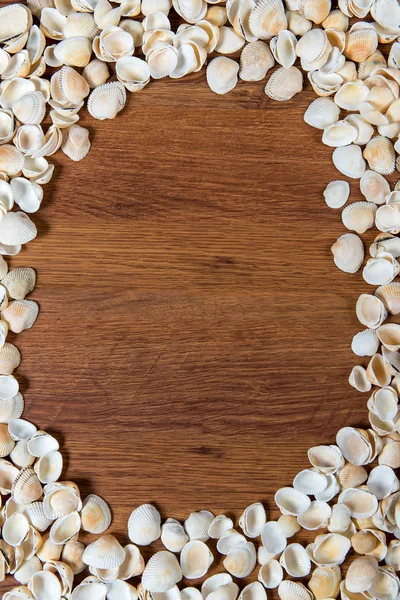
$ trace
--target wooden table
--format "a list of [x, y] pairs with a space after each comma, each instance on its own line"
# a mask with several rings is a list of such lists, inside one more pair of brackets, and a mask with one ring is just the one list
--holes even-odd
[[[349, 372], [358, 359], [350, 351], [351, 338], [361, 327], [354, 314], [357, 295], [370, 290], [359, 275], [342, 274], [334, 265], [329, 246], [345, 231], [338, 211], [327, 208], [321, 193], [328, 182], [339, 177], [331, 161], [331, 150], [320, 143], [321, 133], [303, 123], [303, 112], [315, 95], [308, 89], [288, 103], [276, 103], [264, 95], [264, 83], [241, 83], [226, 97], [215, 96], [207, 87], [204, 72], [180, 80], [152, 82], [144, 91], [131, 96], [125, 110], [114, 121], [96, 122], [84, 113], [80, 122], [90, 129], [93, 148], [85, 160], [75, 164], [60, 153], [55, 157], [56, 175], [47, 187], [41, 210], [33, 217], [41, 235], [9, 263], [13, 266], [34, 266], [38, 275], [38, 285], [31, 297], [40, 303], [41, 313], [33, 329], [15, 337], [24, 357], [18, 375], [26, 402], [25, 417], [55, 434], [64, 446], [65, 478], [78, 482], [83, 495], [95, 491], [112, 505], [114, 516], [112, 530], [125, 542], [129, 513], [142, 502], [154, 502], [166, 517], [186, 518], [191, 511], [205, 508], [238, 516], [250, 502], [265, 501], [270, 518], [277, 517], [272, 498], [277, 488], [290, 484], [297, 471], [308, 466], [307, 449], [315, 444], [334, 443], [337, 429], [345, 425], [367, 425], [366, 398], [347, 384]], [[361, 200], [357, 182], [353, 182], [351, 200]], [[376, 232], [371, 231], [363, 238], [370, 244]]]

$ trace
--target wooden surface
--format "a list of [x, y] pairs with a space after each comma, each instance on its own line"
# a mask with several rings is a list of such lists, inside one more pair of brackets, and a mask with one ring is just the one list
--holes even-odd
[[[366, 425], [366, 398], [348, 386], [347, 377], [356, 360], [350, 349], [351, 336], [360, 328], [353, 311], [358, 294], [369, 290], [360, 275], [343, 274], [334, 266], [329, 246], [344, 232], [339, 211], [328, 209], [321, 194], [327, 182], [339, 177], [331, 162], [331, 150], [320, 143], [321, 133], [305, 125], [302, 114], [314, 96], [309, 89], [287, 103], [276, 103], [264, 96], [263, 83], [241, 84], [230, 94], [220, 98], [207, 89], [204, 72], [180, 81], [154, 82], [137, 95], [132, 95], [124, 111], [112, 122], [95, 122], [85, 113], [81, 122], [90, 128], [93, 147], [89, 156], [77, 165], [58, 153], [56, 175], [47, 187], [41, 210], [34, 217], [41, 235], [10, 262], [12, 266], [33, 266], [38, 272], [38, 285], [31, 297], [40, 303], [41, 313], [33, 329], [16, 337], [24, 358], [18, 374], [26, 401], [25, 417], [57, 435], [64, 445], [65, 478], [78, 482], [84, 494], [95, 491], [109, 501], [115, 514], [112, 530], [126, 540], [126, 523], [131, 510], [142, 502], [155, 502], [165, 517], [186, 518], [191, 511], [204, 508], [237, 516], [252, 501], [265, 500], [270, 517], [277, 516], [272, 506], [275, 489], [290, 484], [296, 471], [307, 466], [306, 450], [313, 445], [334, 442], [336, 432], [342, 425]], [[357, 182], [353, 183], [351, 200], [360, 200]], [[372, 242], [373, 230], [364, 239]]]

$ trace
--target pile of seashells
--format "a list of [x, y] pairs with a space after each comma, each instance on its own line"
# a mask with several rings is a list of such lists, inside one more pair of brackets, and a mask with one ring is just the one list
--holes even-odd
[[[13, 4], [0, 9], [0, 487], [1, 510], [0, 581], [10, 573], [20, 585], [2, 596], [8, 600], [267, 600], [267, 590], [277, 588], [281, 600], [349, 600], [397, 600], [400, 587], [400, 484], [395, 470], [400, 468], [400, 324], [385, 321], [389, 315], [400, 315], [400, 284], [394, 280], [400, 271], [400, 185], [392, 188], [386, 177], [400, 167], [400, 5], [397, 0], [340, 0], [337, 9], [327, 0], [273, 0], [124, 0], [112, 4], [107, 0], [28, 0], [27, 5]], [[94, 493], [82, 500], [77, 484], [62, 480], [63, 460], [57, 439], [22, 418], [24, 403], [14, 371], [21, 361], [18, 349], [6, 340], [9, 329], [16, 334], [34, 325], [39, 305], [25, 297], [34, 290], [36, 275], [32, 268], [9, 269], [3, 255], [13, 256], [38, 233], [30, 215], [40, 209], [44, 185], [50, 181], [54, 168], [47, 159], [59, 149], [74, 161], [84, 159], [90, 148], [89, 133], [77, 123], [86, 98], [88, 112], [98, 120], [114, 118], [125, 106], [128, 91], [139, 92], [154, 78], [178, 78], [200, 70], [214, 51], [205, 71], [210, 90], [225, 95], [241, 81], [262, 81], [277, 62], [265, 86], [265, 93], [274, 100], [287, 101], [302, 90], [304, 72], [317, 96], [305, 112], [305, 122], [321, 131], [322, 142], [333, 149], [332, 163], [346, 179], [330, 182], [323, 194], [328, 207], [343, 208], [350, 196], [348, 178], [358, 180], [363, 200], [349, 204], [342, 210], [342, 222], [349, 231], [332, 245], [335, 264], [344, 272], [355, 273], [364, 265], [364, 244], [359, 236], [375, 225], [380, 232], [368, 250], [371, 256], [362, 270], [365, 282], [378, 288], [373, 294], [361, 294], [355, 311], [365, 330], [355, 335], [351, 346], [356, 355], [370, 359], [367, 365], [353, 368], [349, 382], [361, 392], [370, 392], [368, 403], [370, 429], [344, 427], [337, 433], [336, 444], [311, 448], [308, 453], [310, 466], [294, 476], [293, 485], [276, 491], [275, 502], [282, 514], [277, 521], [268, 521], [264, 506], [258, 502], [246, 508], [236, 527], [231, 518], [204, 510], [192, 513], [183, 524], [170, 517], [163, 522], [157, 509], [148, 503], [134, 509], [127, 524], [130, 543], [124, 547], [108, 531], [112, 521], [109, 505]], [[224, 571], [207, 577], [215, 558], [207, 541], [216, 539], [216, 551], [223, 556]], [[139, 548], [160, 539], [166, 550], [156, 552], [146, 563]], [[301, 529], [316, 532], [315, 541], [306, 546], [292, 540]], [[250, 576], [259, 563], [258, 579], [241, 590], [235, 580]], [[101, 536], [86, 546], [79, 538], [81, 531]], [[182, 23], [173, 32], [169, 17], [172, 7]], [[343, 578], [341, 566], [351, 551], [353, 559]], [[89, 575], [76, 585], [73, 579], [87, 570]], [[388, 44], [387, 61], [377, 44]], [[200, 589], [187, 584], [206, 577]]]

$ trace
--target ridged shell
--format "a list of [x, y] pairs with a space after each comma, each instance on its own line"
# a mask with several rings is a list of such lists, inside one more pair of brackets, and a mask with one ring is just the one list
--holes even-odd
[[352, 144], [347, 146], [335, 148], [332, 155], [333, 162], [338, 171], [347, 176], [354, 179], [360, 179], [365, 172], [366, 168], [366, 163], [362, 155], [362, 151], [358, 145]]
[[208, 530], [215, 516], [210, 511], [202, 510], [195, 512], [191, 513], [184, 523], [184, 527], [186, 532], [189, 536], [190, 540], [200, 540], [204, 542], [208, 540], [209, 536], [208, 534]]
[[251, 542], [244, 542], [246, 543], [239, 544], [230, 549], [226, 557], [223, 562], [223, 564], [226, 570], [235, 577], [242, 578], [249, 576], [255, 568], [257, 558], [254, 544]]
[[311, 562], [304, 547], [298, 543], [292, 543], [287, 546], [280, 557], [280, 563], [290, 577], [305, 577], [310, 573], [311, 567]]
[[21, 469], [13, 483], [11, 494], [16, 503], [22, 505], [27, 505], [40, 499], [43, 491], [39, 480], [34, 470], [28, 467]]
[[360, 190], [368, 202], [373, 202], [378, 205], [384, 204], [386, 196], [390, 193], [390, 187], [388, 182], [381, 174], [371, 170], [367, 170], [362, 177], [360, 181]]
[[334, 258], [335, 265], [341, 270], [348, 273], [354, 273], [359, 270], [364, 260], [364, 246], [362, 241], [356, 234], [344, 234], [333, 244], [331, 248]]
[[90, 149], [89, 132], [87, 129], [75, 124], [73, 124], [64, 131], [63, 142], [60, 149], [73, 161], [80, 161], [87, 155]]
[[[354, 231], [359, 234], [365, 233], [366, 231], [374, 226], [375, 218], [375, 214], [377, 209], [375, 204], [363, 201], [359, 201], [350, 204], [342, 210], [342, 221], [345, 227], [351, 231]], [[341, 148], [336, 149], [341, 151]]]
[[5, 457], [9, 455], [12, 451], [15, 445], [15, 442], [10, 435], [6, 424], [0, 424], [0, 457]]
[[258, 0], [250, 15], [249, 22], [251, 33], [258, 38], [265, 39], [269, 39], [280, 32], [282, 30], [287, 28], [287, 21], [284, 6], [281, 0]]
[[375, 293], [377, 298], [382, 301], [386, 308], [391, 314], [396, 315], [400, 313], [400, 282], [391, 282], [391, 283], [381, 286], [377, 289]]
[[184, 528], [180, 522], [174, 519], [168, 518], [162, 526], [161, 531], [161, 540], [166, 549], [172, 552], [180, 552], [189, 540], [189, 536], [185, 532]]
[[111, 569], [119, 567], [122, 565], [125, 559], [125, 553], [123, 548], [115, 537], [109, 534], [106, 534], [97, 539], [86, 547], [82, 557], [83, 562], [88, 565], [97, 569]]
[[37, 234], [37, 229], [35, 225], [25, 213], [21, 212], [10, 212], [4, 215], [0, 221], [0, 239], [1, 243], [11, 246], [15, 245], [24, 244], [35, 238]]
[[206, 74], [207, 82], [211, 90], [215, 93], [222, 95], [227, 93], [236, 87], [238, 78], [239, 64], [235, 61], [226, 57], [217, 57], [210, 61], [207, 67]]
[[266, 74], [274, 65], [274, 59], [268, 45], [259, 39], [246, 45], [241, 52], [239, 78], [245, 81], [259, 81], [265, 78]]
[[278, 595], [281, 600], [312, 600], [313, 597], [311, 592], [301, 583], [289, 580], [285, 580], [280, 583], [278, 590]]
[[142, 584], [145, 589], [153, 593], [162, 593], [167, 591], [182, 579], [182, 572], [178, 561], [174, 554], [168, 551], [160, 551], [153, 555], [148, 562], [144, 570], [142, 577]]
[[87, 107], [90, 114], [95, 118], [101, 120], [115, 118], [118, 113], [124, 108], [126, 101], [126, 92], [124, 86], [119, 82], [110, 82], [96, 88], [91, 92], [88, 100]]
[[25, 299], [25, 296], [32, 292], [36, 283], [36, 273], [34, 269], [26, 267], [18, 267], [8, 272], [2, 280], [2, 284], [6, 287], [8, 293], [11, 298], [17, 300], [21, 300]]
[[102, 533], [108, 529], [111, 523], [112, 517], [110, 508], [106, 501], [99, 496], [94, 494], [90, 494], [84, 499], [81, 513], [82, 529], [91, 533], [98, 534]]
[[381, 136], [377, 136], [369, 141], [363, 152], [363, 156], [367, 160], [369, 168], [376, 172], [385, 175], [393, 173], [395, 169], [395, 165], [396, 157], [392, 142], [388, 138]]
[[316, 600], [323, 600], [326, 598], [337, 598], [340, 587], [340, 583], [342, 579], [340, 567], [338, 566], [334, 566], [332, 567], [317, 567], [314, 571], [308, 583], [308, 586], [313, 593]]
[[336, 180], [329, 183], [325, 189], [323, 193], [325, 200], [326, 204], [331, 208], [341, 208], [347, 201], [350, 194], [350, 187], [348, 182], [341, 180]]
[[265, 92], [271, 99], [279, 101], [285, 101], [289, 100], [298, 93], [302, 91], [303, 85], [303, 76], [300, 70], [296, 67], [291, 67], [287, 69], [280, 67], [270, 77], [265, 87]]
[[12, 374], [15, 369], [19, 366], [21, 361], [21, 357], [20, 353], [18, 349], [15, 345], [9, 343], [5, 343], [0, 349], [0, 374], [7, 375]]
[[322, 130], [326, 127], [338, 121], [340, 113], [339, 107], [329, 98], [316, 98], [309, 106], [304, 114], [304, 121], [311, 126]]
[[358, 356], [373, 356], [378, 350], [380, 345], [379, 340], [374, 329], [366, 329], [356, 334], [353, 338], [351, 347], [353, 352]]
[[3, 318], [5, 319], [9, 326], [11, 331], [15, 333], [19, 333], [32, 327], [38, 317], [39, 308], [36, 302], [29, 300], [14, 300], [9, 305], [2, 313]]
[[161, 518], [157, 509], [150, 504], [143, 504], [134, 510], [131, 514], [128, 523], [128, 532], [129, 538], [134, 544], [143, 545], [145, 546], [150, 544], [161, 536]]
[[95, 88], [105, 84], [110, 77], [110, 73], [107, 64], [101, 60], [95, 59], [90, 62], [83, 70], [82, 75], [85, 79], [91, 88]]
[[14, 397], [0, 400], [0, 423], [8, 423], [12, 420], [19, 419], [23, 412], [24, 408], [24, 402], [22, 394], [17, 393]]
[[68, 38], [58, 43], [54, 49], [54, 56], [65, 65], [75, 67], [84, 67], [89, 63], [92, 52], [92, 46], [90, 41], [88, 38], [81, 36]]

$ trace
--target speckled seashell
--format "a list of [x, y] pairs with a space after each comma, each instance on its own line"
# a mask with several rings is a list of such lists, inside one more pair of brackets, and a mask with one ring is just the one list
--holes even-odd
[[148, 545], [160, 537], [161, 531], [161, 518], [157, 509], [150, 504], [143, 504], [133, 511], [130, 516], [128, 523], [128, 532], [129, 538], [134, 544], [143, 545]]
[[347, 201], [349, 197], [350, 193], [350, 186], [348, 182], [343, 180], [336, 180], [329, 183], [325, 189], [323, 193], [325, 200], [326, 204], [331, 208], [341, 208]]
[[43, 492], [40, 482], [34, 470], [29, 467], [20, 470], [13, 483], [11, 494], [16, 503], [20, 505], [27, 505], [40, 499]]
[[118, 113], [124, 108], [126, 101], [126, 92], [124, 86], [119, 82], [111, 82], [95, 88], [90, 95], [88, 100], [87, 107], [90, 114], [95, 118], [101, 120], [115, 118]]
[[286, 101], [290, 99], [302, 90], [303, 86], [303, 76], [300, 70], [296, 67], [291, 67], [287, 69], [280, 67], [270, 77], [265, 87], [265, 92], [271, 99], [279, 101]]
[[245, 81], [259, 81], [265, 78], [266, 74], [274, 65], [274, 59], [268, 45], [259, 39], [246, 45], [241, 52], [239, 78]]
[[15, 333], [19, 333], [32, 327], [38, 317], [39, 308], [36, 302], [29, 300], [14, 300], [9, 305], [2, 313], [3, 319], [8, 323], [10, 330]]
[[362, 240], [356, 234], [344, 234], [333, 244], [331, 248], [336, 266], [341, 270], [348, 273], [354, 273], [359, 270], [364, 260], [364, 248]]
[[384, 175], [387, 175], [393, 173], [395, 166], [395, 153], [392, 142], [387, 138], [381, 136], [377, 136], [369, 141], [363, 152], [363, 156], [367, 161], [370, 169]]
[[209, 62], [206, 72], [207, 82], [211, 90], [216, 93], [222, 95], [227, 93], [236, 87], [237, 84], [239, 67], [238, 63], [231, 59], [226, 57], [217, 57]]
[[81, 513], [82, 527], [83, 530], [91, 533], [98, 534], [102, 533], [108, 529], [111, 523], [112, 517], [110, 508], [106, 502], [99, 495], [91, 494], [84, 499]]
[[365, 233], [369, 229], [373, 227], [375, 221], [376, 205], [369, 202], [360, 201], [348, 205], [342, 212], [342, 221], [346, 228], [359, 234]]
[[10, 298], [17, 300], [21, 300], [25, 299], [25, 296], [32, 292], [36, 283], [36, 273], [33, 268], [25, 267], [18, 267], [8, 272], [2, 280], [2, 283], [6, 288]]
[[0, 349], [0, 374], [4, 375], [8, 375], [12, 374], [14, 370], [18, 367], [21, 361], [21, 355], [17, 347], [10, 343], [5, 343]]

